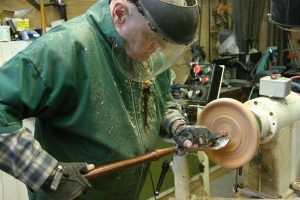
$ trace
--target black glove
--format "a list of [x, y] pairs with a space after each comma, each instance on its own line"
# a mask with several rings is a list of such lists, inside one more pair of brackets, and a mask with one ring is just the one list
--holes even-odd
[[87, 163], [65, 163], [59, 162], [54, 170], [55, 174], [48, 177], [48, 178], [41, 187], [51, 200], [72, 200], [76, 198], [84, 191], [89, 187], [91, 189], [91, 185], [88, 180], [82, 175], [87, 172]]
[[213, 145], [214, 141], [214, 137], [207, 127], [196, 125], [190, 125], [182, 124], [177, 127], [173, 134], [173, 137], [175, 141], [178, 145], [179, 147], [183, 147], [183, 144], [185, 140], [189, 140], [194, 144], [192, 145], [197, 144], [198, 146], [199, 147], [207, 147]]

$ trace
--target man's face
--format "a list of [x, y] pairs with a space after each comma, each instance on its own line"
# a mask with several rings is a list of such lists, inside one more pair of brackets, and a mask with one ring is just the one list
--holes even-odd
[[154, 32], [150, 30], [148, 24], [144, 23], [145, 24], [140, 24], [138, 30], [135, 28], [128, 29], [128, 34], [129, 36], [125, 44], [125, 49], [128, 56], [133, 59], [141, 61], [146, 60], [149, 58], [152, 53], [159, 49], [162, 50], [165, 48], [166, 42], [165, 40], [154, 33]]
[[[136, 6], [132, 3], [130, 3], [125, 0], [112, 0], [110, 7], [113, 22], [116, 29], [120, 36], [125, 41], [113, 45], [112, 54], [117, 65], [122, 73], [127, 77], [132, 80], [139, 82], [150, 80], [170, 67], [182, 53], [185, 49], [185, 45], [177, 45], [167, 41], [150, 29], [150, 27], [145, 17], [138, 11]], [[129, 56], [132, 59], [128, 59]]]
[[152, 53], [159, 49], [164, 50], [166, 43], [162, 37], [160, 37], [150, 29], [145, 19], [138, 11], [136, 7], [132, 4], [121, 0], [117, 0], [112, 15], [114, 22], [116, 28], [121, 37], [125, 40], [125, 49], [127, 56], [135, 60], [143, 61], [148, 59]]

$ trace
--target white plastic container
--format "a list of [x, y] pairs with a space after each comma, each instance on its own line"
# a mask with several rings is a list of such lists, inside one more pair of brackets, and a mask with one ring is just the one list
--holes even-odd
[[7, 41], [11, 41], [10, 32], [10, 26], [0, 26], [0, 42]]
[[266, 76], [260, 79], [260, 81], [259, 94], [264, 96], [280, 98], [283, 98], [289, 95], [291, 91], [291, 82], [292, 82], [290, 78], [280, 77], [271, 78], [270, 76]]

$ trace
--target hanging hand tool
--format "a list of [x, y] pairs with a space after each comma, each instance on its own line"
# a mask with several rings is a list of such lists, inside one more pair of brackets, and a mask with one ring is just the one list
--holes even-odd
[[65, 20], [66, 21], [67, 21], [67, 17], [66, 4], [65, 0], [55, 0], [55, 2], [58, 7], [60, 15], [60, 18]]
[[46, 31], [46, 20], [45, 11], [44, 4], [44, 0], [40, 0], [40, 9], [41, 21], [41, 25], [42, 33], [45, 33]]
[[[67, 20], [67, 16], [66, 5], [66, 1], [64, 0], [48, 0], [47, 2], [43, 2], [44, 7], [52, 6], [57, 7], [58, 7], [60, 15], [60, 18], [65, 20], [66, 22]], [[40, 10], [40, 3], [36, 1], [39, 1], [37, 0], [27, 0], [27, 2], [28, 2], [32, 5], [37, 9]]]

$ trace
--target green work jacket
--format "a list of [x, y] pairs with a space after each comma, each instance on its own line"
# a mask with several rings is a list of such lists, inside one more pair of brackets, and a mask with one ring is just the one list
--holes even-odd
[[[85, 14], [69, 21], [63, 25], [55, 28], [30, 44], [27, 48], [19, 53], [1, 67], [2, 74], [0, 82], [1, 86], [0, 99], [0, 114], [1, 124], [0, 131], [17, 131], [21, 126], [21, 120], [30, 117], [36, 117], [35, 130], [35, 137], [46, 151], [61, 162], [84, 162], [93, 163], [97, 166], [134, 157], [154, 150], [158, 138], [166, 102], [172, 99], [169, 91], [170, 83], [170, 75], [169, 71], [164, 72], [155, 78], [150, 85], [149, 96], [145, 99], [143, 83], [134, 82], [128, 79], [118, 70], [112, 56], [112, 44], [115, 39], [120, 39], [113, 25], [109, 9], [108, 0], [99, 0]], [[101, 178], [91, 182], [93, 188], [79, 198], [87, 200], [123, 200], [137, 199], [146, 177], [148, 164], [143, 164]], [[30, 195], [32, 199], [43, 200], [47, 199], [41, 190]], [[147, 125], [145, 121], [145, 113], [147, 113]]]

